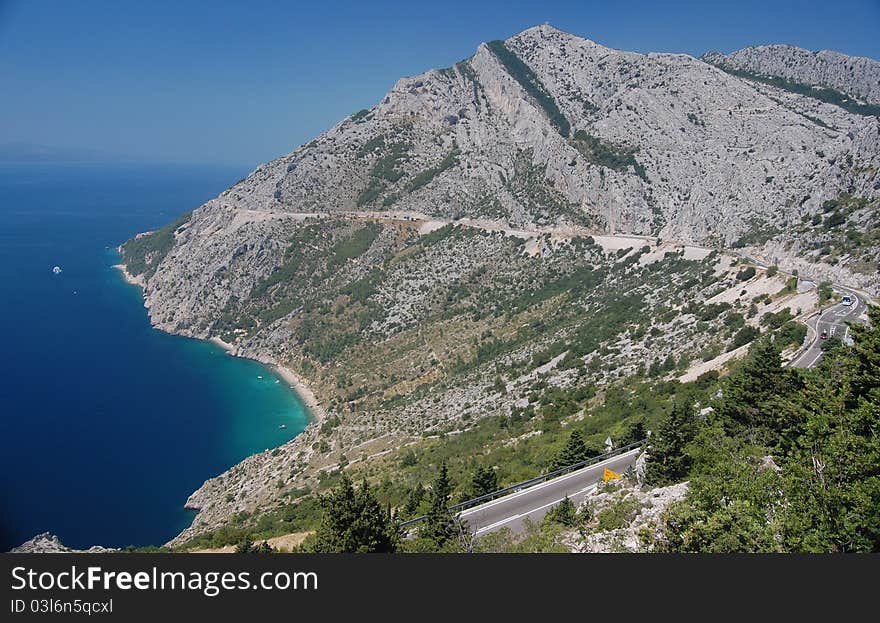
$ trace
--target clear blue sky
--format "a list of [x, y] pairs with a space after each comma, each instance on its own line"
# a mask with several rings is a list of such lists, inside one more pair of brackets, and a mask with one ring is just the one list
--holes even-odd
[[692, 2], [592, 1], [449, 1], [421, 2], [251, 1], [0, 0], [0, 143], [18, 142], [99, 150], [153, 161], [254, 164], [286, 153], [354, 111], [376, 103], [399, 77], [449, 65], [472, 54], [480, 42], [508, 36], [543, 22], [612, 47], [641, 51], [673, 51], [698, 55], [712, 48], [728, 52], [751, 44], [784, 43], [880, 58], [880, 0]]

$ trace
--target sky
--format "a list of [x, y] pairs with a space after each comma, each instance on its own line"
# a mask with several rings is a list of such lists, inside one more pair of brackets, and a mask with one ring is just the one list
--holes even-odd
[[377, 103], [399, 78], [450, 65], [473, 54], [480, 42], [507, 37], [545, 21], [562, 30], [620, 49], [701, 54], [710, 49], [728, 52], [750, 45], [784, 42], [814, 50], [827, 49], [880, 59], [880, 0], [691, 2], [585, 0], [529, 2], [515, 0], [408, 2], [277, 1], [115, 0], [0, 0], [0, 144], [38, 145], [124, 160], [181, 163], [254, 165], [289, 152], [353, 112]]

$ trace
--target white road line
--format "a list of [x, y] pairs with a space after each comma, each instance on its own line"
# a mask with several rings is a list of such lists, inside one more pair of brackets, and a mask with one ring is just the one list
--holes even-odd
[[486, 509], [499, 504], [504, 503], [522, 496], [559, 483], [571, 478], [582, 475], [584, 471], [596, 468], [629, 455], [640, 451], [640, 447], [634, 449], [592, 465], [587, 466], [563, 476], [546, 481], [545, 482], [509, 495], [503, 496], [496, 499], [463, 511], [460, 515], [464, 517], [469, 514]]
[[570, 495], [566, 495], [554, 501], [526, 512], [517, 514], [478, 529], [475, 534], [478, 535], [483, 532], [491, 530], [520, 518], [550, 507], [554, 506], [562, 501], [567, 497], [570, 499], [588, 491], [596, 488], [598, 483], [594, 483]]
[[813, 364], [821, 357], [823, 353], [820, 351], [812, 361], [808, 364], [805, 366], [808, 368], [812, 367]]

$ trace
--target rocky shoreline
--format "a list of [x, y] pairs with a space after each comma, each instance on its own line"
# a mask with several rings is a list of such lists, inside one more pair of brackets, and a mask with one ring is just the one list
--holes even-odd
[[[209, 478], [185, 500], [184, 508], [198, 512], [191, 525], [165, 545], [170, 546], [179, 545], [201, 532], [208, 526], [215, 524], [219, 518], [224, 517], [237, 509], [230, 509], [225, 501], [227, 493], [227, 476], [237, 474], [246, 474], [264, 461], [268, 452], [263, 452], [250, 456], [219, 475]], [[319, 426], [327, 417], [327, 411], [321, 404], [309, 383], [293, 370], [269, 356], [251, 351], [246, 352], [216, 336], [206, 339], [225, 350], [229, 355], [253, 360], [271, 368], [283, 379], [302, 401], [308, 411], [309, 421], [306, 429], [282, 447], [301, 445], [300, 455], [307, 457], [312, 453], [311, 446]], [[127, 283], [141, 287], [145, 307], [149, 308], [149, 302], [146, 295], [146, 282], [143, 275], [133, 276], [124, 264], [113, 265], [121, 274]], [[154, 329], [163, 330], [155, 321], [151, 314], [149, 318]]]

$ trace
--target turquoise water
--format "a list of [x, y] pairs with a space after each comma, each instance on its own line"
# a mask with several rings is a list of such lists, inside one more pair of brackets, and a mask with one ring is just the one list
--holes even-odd
[[[158, 227], [215, 195], [248, 171], [231, 168], [166, 167], [0, 166], [0, 318], [2, 353], [0, 360], [0, 495], [0, 552], [40, 532], [51, 531], [72, 547], [162, 544], [189, 524], [193, 515], [182, 508], [187, 496], [203, 482], [249, 455], [278, 446], [297, 435], [308, 422], [303, 402], [271, 370], [253, 361], [230, 357], [211, 343], [163, 334], [150, 327], [139, 289], [124, 282], [113, 264], [119, 262], [114, 247], [136, 232]], [[52, 274], [54, 264], [62, 267], [60, 275]]]

